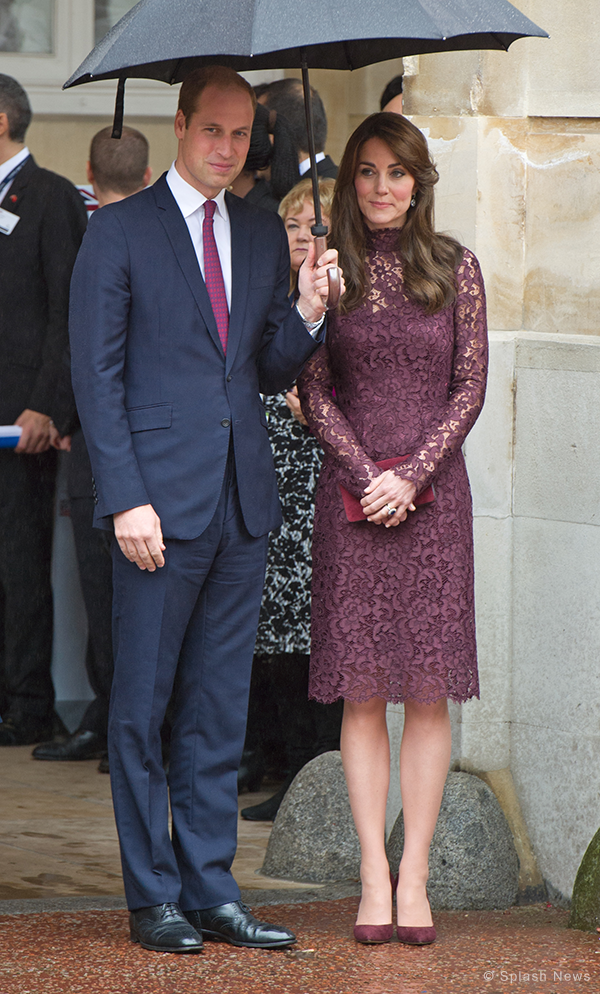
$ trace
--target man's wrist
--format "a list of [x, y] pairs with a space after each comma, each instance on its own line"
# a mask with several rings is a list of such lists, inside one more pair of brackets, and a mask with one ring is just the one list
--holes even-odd
[[321, 327], [325, 318], [325, 313], [313, 320], [306, 317], [298, 301], [295, 306], [299, 316], [304, 324], [307, 331], [314, 337], [315, 335]]

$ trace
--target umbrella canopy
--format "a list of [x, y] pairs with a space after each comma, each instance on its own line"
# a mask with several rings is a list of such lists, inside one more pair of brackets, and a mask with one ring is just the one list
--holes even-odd
[[526, 36], [547, 37], [547, 33], [504, 0], [342, 0], [222, 0], [141, 0], [105, 36], [65, 84], [65, 88], [94, 80], [124, 77], [157, 79], [171, 84], [181, 82], [191, 70], [212, 63], [227, 65], [238, 71], [298, 68], [305, 54], [307, 68], [355, 69], [380, 61], [418, 54], [471, 49], [507, 49], [512, 42]]
[[[151, 78], [172, 84], [180, 82], [192, 71], [205, 65], [222, 64], [238, 71], [302, 68], [315, 215], [314, 234], [318, 258], [326, 248], [327, 227], [322, 224], [315, 155], [308, 68], [354, 69], [378, 62], [410, 55], [471, 49], [507, 49], [512, 42], [526, 36], [548, 37], [547, 33], [518, 11], [508, 0], [330, 0], [325, 4], [320, 0], [217, 0], [145, 0], [140, 0], [104, 37], [65, 84], [65, 88], [92, 81], [119, 78], [113, 137], [120, 137], [123, 117], [124, 84], [127, 78]], [[339, 271], [330, 269], [328, 306], [335, 307], [340, 294]]]
[[527, 36], [548, 37], [547, 33], [505, 0], [378, 0], [367, 5], [361, 0], [335, 0], [325, 4], [320, 0], [217, 0], [140, 0], [104, 37], [65, 84], [65, 88], [98, 79], [113, 79], [123, 76], [179, 83], [194, 69], [215, 62], [243, 72], [253, 69], [298, 69], [304, 52], [310, 69], [354, 69], [402, 56], [485, 48], [506, 50], [513, 41]]

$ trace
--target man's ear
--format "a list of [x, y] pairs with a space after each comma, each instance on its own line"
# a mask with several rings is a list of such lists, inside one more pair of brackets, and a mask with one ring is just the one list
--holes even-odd
[[4, 112], [0, 112], [0, 138], [9, 137], [9, 123], [7, 114]]
[[183, 139], [186, 128], [186, 120], [182, 110], [178, 108], [176, 115], [174, 123], [174, 129], [176, 137], [181, 141]]
[[86, 172], [88, 183], [93, 185], [94, 179], [90, 161], [88, 160], [86, 164]]
[[143, 180], [143, 186], [146, 187], [150, 184], [152, 177], [152, 170], [150, 166], [148, 166], [144, 173]]

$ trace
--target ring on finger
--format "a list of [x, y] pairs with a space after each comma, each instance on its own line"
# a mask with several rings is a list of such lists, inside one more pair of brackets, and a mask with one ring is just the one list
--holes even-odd
[[388, 503], [387, 504], [386, 502], [385, 507], [387, 510], [388, 516], [392, 516], [397, 513], [397, 508], [396, 508], [392, 506]]

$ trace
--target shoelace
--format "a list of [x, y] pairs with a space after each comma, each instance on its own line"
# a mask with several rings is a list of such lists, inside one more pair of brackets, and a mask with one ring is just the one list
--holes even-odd
[[178, 907], [175, 903], [167, 903], [164, 907], [164, 920], [181, 920], [181, 913]]

